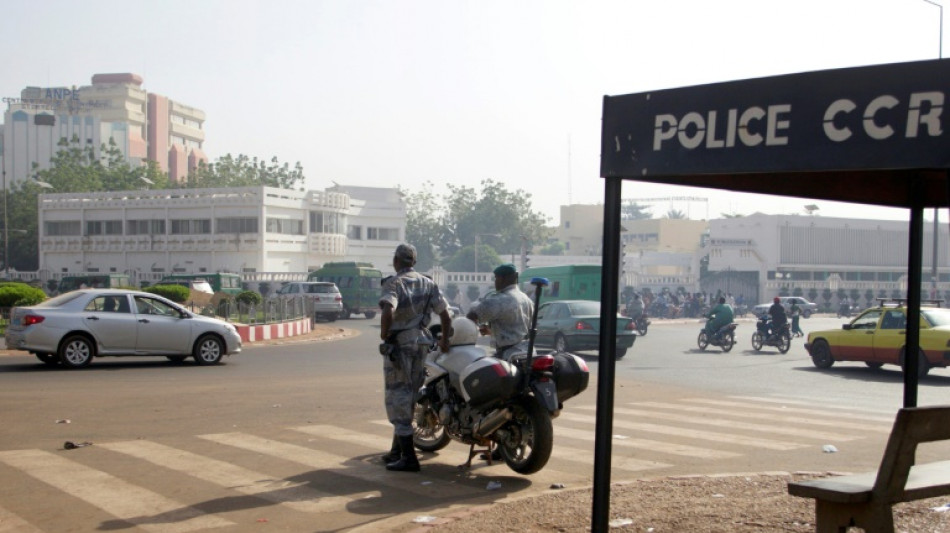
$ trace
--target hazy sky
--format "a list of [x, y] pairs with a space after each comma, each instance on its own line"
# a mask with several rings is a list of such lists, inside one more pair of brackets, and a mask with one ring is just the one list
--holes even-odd
[[[938, 58], [941, 9], [922, 0], [638, 0], [616, 1], [509, 0], [267, 1], [238, 0], [88, 1], [4, 0], [0, 22], [0, 43], [5, 52], [0, 77], [0, 96], [18, 96], [25, 86], [86, 85], [94, 73], [133, 72], [143, 75], [146, 89], [207, 112], [205, 153], [213, 160], [229, 152], [302, 163], [309, 188], [322, 189], [331, 185], [400, 186], [415, 192], [431, 181], [439, 193], [447, 182], [475, 187], [487, 178], [533, 194], [533, 205], [557, 222], [559, 206], [570, 203], [603, 203], [603, 184], [598, 172], [602, 96], [806, 71]], [[624, 198], [706, 197], [709, 203], [657, 202], [655, 215], [674, 207], [698, 219], [725, 213], [802, 213], [804, 204], [817, 203], [820, 215], [906, 219], [908, 211], [625, 182]]]

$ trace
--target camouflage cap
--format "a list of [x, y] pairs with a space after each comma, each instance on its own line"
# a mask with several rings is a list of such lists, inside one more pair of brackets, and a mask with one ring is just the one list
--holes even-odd
[[394, 254], [396, 258], [405, 263], [415, 263], [417, 256], [416, 248], [410, 244], [403, 243], [396, 247], [395, 254]]

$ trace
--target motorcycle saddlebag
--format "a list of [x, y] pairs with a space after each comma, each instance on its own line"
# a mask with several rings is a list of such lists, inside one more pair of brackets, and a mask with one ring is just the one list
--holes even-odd
[[565, 352], [552, 352], [555, 359], [554, 371], [553, 373], [557, 391], [558, 401], [563, 402], [568, 399], [581, 393], [588, 387], [589, 379], [589, 369], [585, 361], [581, 358], [573, 354]]
[[495, 402], [505, 401], [516, 394], [519, 382], [516, 370], [508, 362], [492, 357], [486, 357], [470, 364], [458, 375], [462, 396], [470, 406], [477, 409]]

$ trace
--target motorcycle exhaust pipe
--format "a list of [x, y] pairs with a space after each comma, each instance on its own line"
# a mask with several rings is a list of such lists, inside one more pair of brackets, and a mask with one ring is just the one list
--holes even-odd
[[503, 408], [492, 411], [476, 423], [473, 429], [473, 435], [478, 438], [483, 438], [489, 436], [502, 426], [513, 417], [509, 409]]

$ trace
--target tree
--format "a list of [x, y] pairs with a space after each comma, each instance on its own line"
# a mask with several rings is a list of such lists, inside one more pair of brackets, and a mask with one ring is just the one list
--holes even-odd
[[670, 209], [665, 216], [665, 218], [670, 219], [676, 219], [683, 220], [687, 219], [686, 214], [681, 211], [674, 209]]
[[447, 261], [445, 262], [444, 267], [451, 272], [490, 272], [502, 262], [498, 254], [491, 246], [481, 243], [478, 247], [478, 264], [476, 270], [475, 259], [475, 245], [467, 246], [461, 249]]
[[539, 254], [547, 256], [557, 256], [564, 255], [565, 247], [563, 243], [559, 242], [553, 242], [540, 249]]
[[288, 163], [281, 164], [276, 157], [272, 157], [269, 164], [255, 157], [251, 158], [243, 154], [236, 156], [228, 154], [209, 164], [201, 162], [195, 170], [190, 174], [185, 185], [189, 188], [207, 188], [230, 187], [264, 186], [288, 189], [294, 189], [302, 186], [305, 180], [302, 165], [298, 161], [292, 170]]
[[400, 194], [406, 203], [406, 241], [417, 248], [417, 263], [416, 268], [421, 271], [429, 271], [437, 262], [438, 243], [451, 240], [442, 238], [443, 227], [436, 211], [431, 208], [439, 203], [431, 191], [434, 187], [431, 182], [426, 182], [423, 190], [416, 193], [410, 194], [400, 190]]
[[652, 218], [652, 214], [648, 211], [648, 207], [640, 205], [632, 201], [623, 201], [621, 208], [621, 220], [639, 220]]

